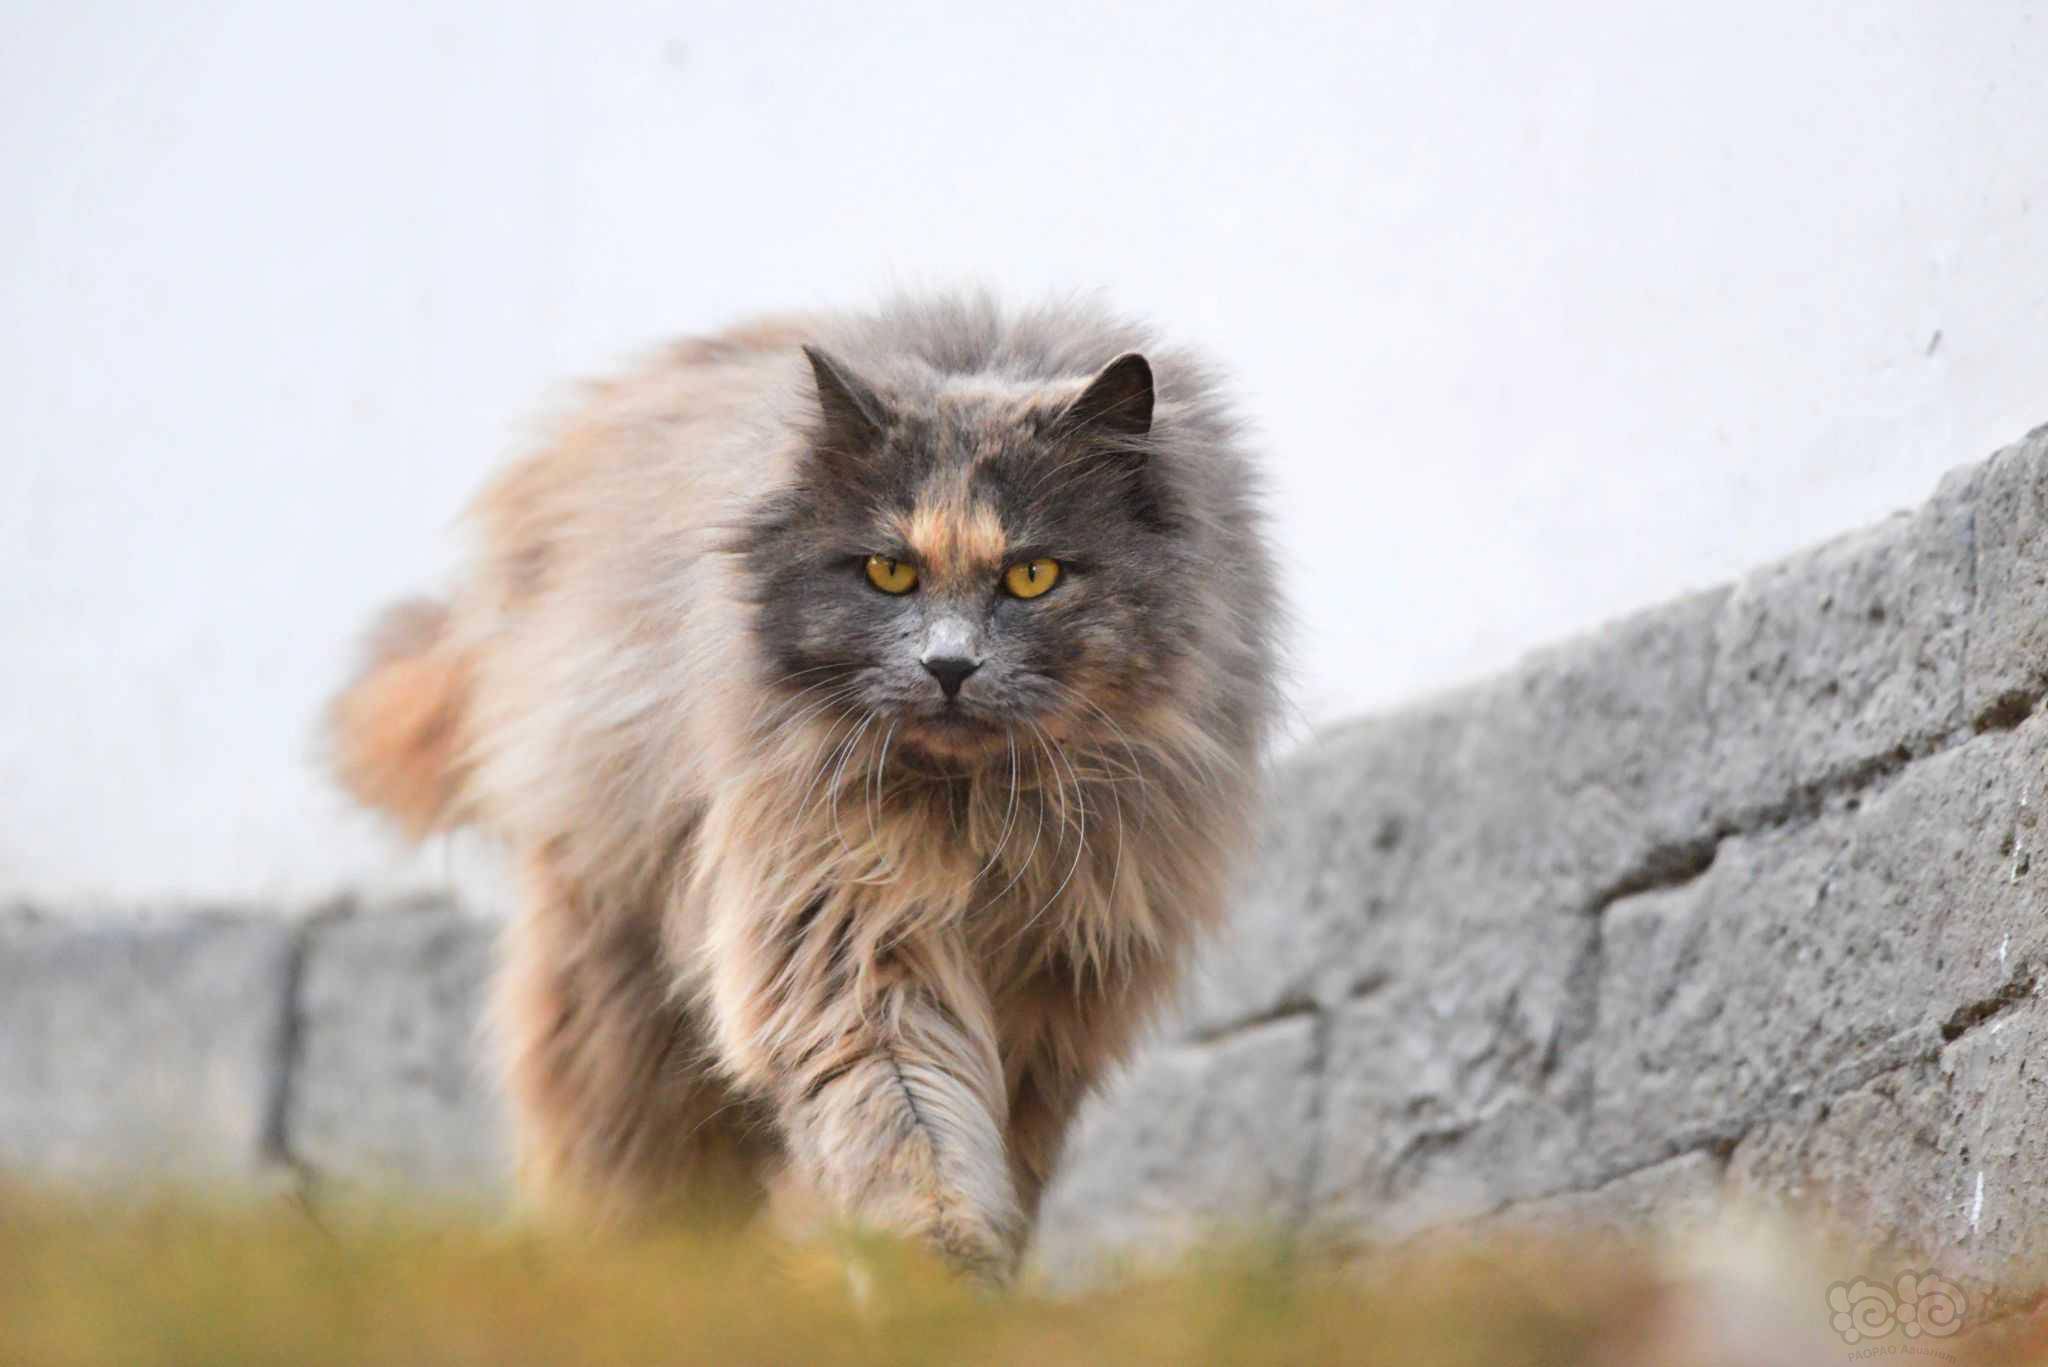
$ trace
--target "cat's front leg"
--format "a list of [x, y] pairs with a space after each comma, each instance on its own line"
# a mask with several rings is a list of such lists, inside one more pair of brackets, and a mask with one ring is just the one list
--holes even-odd
[[856, 896], [821, 898], [779, 924], [770, 917], [722, 927], [707, 940], [709, 994], [723, 1061], [744, 1085], [772, 1101], [794, 1177], [845, 1219], [918, 1238], [962, 1271], [999, 1283], [1014, 1271], [1025, 1228], [1005, 1150], [1006, 1099], [989, 1002], [956, 931], [941, 925], [879, 935]]

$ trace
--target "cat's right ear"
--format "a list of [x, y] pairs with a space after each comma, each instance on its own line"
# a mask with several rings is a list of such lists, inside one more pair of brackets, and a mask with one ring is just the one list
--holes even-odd
[[806, 344], [802, 349], [812, 368], [822, 423], [816, 450], [826, 463], [843, 468], [863, 461], [880, 442], [885, 420], [885, 408], [873, 388], [818, 346]]

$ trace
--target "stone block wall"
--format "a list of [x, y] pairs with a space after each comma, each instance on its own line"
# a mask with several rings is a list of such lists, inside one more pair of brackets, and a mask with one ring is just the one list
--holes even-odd
[[[1824, 1210], [1861, 1239], [1936, 1260], [1949, 1275], [1994, 1279], [2020, 1265], [2048, 1208], [2048, 1001], [2048, 863], [2034, 867], [2048, 782], [2048, 428], [1980, 465], [1955, 471], [1922, 508], [1536, 654], [1506, 675], [1315, 736], [1276, 772], [1261, 844], [1234, 928], [1209, 951], [1179, 1019], [1089, 1110], [1046, 1208], [1040, 1258], [1058, 1270], [1243, 1224], [1367, 1246], [1449, 1224], [1576, 1222], [1619, 1228], [1702, 1220], [1727, 1201]], [[222, 915], [86, 924], [18, 911], [0, 917], [0, 1169], [87, 1179], [143, 1173], [415, 1188], [468, 1200], [503, 1192], [510, 1152], [477, 1032], [494, 929], [443, 905], [329, 912], [300, 922]]]
[[1092, 1114], [1048, 1211], [1043, 1243], [1056, 1262], [1109, 1243], [1158, 1245], [1210, 1224], [1287, 1217], [1296, 1229], [1342, 1242], [1383, 1242], [1449, 1223], [1579, 1217], [1610, 1226], [1692, 1220], [1725, 1202], [1826, 1213], [1859, 1241], [1934, 1260], [1952, 1275], [1994, 1280], [2025, 1265], [2048, 1206], [2048, 1065], [2032, 1047], [2047, 1027], [2048, 891], [2033, 860], [2048, 780], [2048, 427], [1983, 464], [1953, 472], [1924, 507], [1537, 654], [1507, 675], [1318, 737], [1279, 772], [1259, 865], [1234, 932], [1210, 954], [1183, 1024]]

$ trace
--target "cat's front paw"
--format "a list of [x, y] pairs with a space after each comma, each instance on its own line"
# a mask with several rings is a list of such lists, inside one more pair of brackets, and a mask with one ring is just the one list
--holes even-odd
[[1018, 1261], [1022, 1252], [1018, 1244], [986, 1232], [949, 1232], [931, 1241], [947, 1265], [968, 1279], [996, 1291], [1011, 1284], [1018, 1274]]
[[1022, 1243], [1021, 1231], [1003, 1227], [999, 1222], [972, 1218], [942, 1217], [920, 1232], [921, 1239], [958, 1273], [991, 1289], [999, 1289], [1008, 1285], [1015, 1277], [1021, 1257]]

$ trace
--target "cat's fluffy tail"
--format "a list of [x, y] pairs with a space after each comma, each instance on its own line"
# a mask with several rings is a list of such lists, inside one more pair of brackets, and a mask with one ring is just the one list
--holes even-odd
[[339, 782], [355, 799], [392, 817], [414, 839], [460, 823], [458, 811], [466, 748], [465, 724], [469, 689], [469, 666], [450, 640], [448, 608], [439, 602], [423, 599], [401, 602], [386, 610], [369, 635], [362, 668], [328, 708], [329, 761]]

